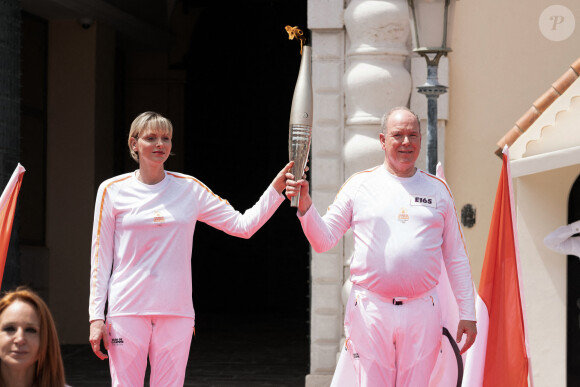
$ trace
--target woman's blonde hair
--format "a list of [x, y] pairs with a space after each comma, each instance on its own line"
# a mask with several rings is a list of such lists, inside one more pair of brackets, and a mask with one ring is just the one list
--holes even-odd
[[35, 310], [38, 316], [40, 325], [39, 330], [39, 335], [40, 343], [38, 351], [38, 356], [34, 381], [34, 385], [40, 387], [61, 387], [65, 386], [65, 377], [58, 336], [52, 316], [48, 307], [44, 301], [33, 291], [25, 287], [18, 287], [16, 290], [8, 292], [0, 299], [0, 315], [11, 305], [16, 301], [20, 301], [31, 305]]
[[171, 121], [160, 114], [152, 111], [148, 111], [143, 113], [142, 113], [134, 119], [131, 125], [129, 133], [128, 142], [129, 149], [131, 156], [135, 161], [139, 162], [139, 156], [134, 150], [131, 143], [131, 138], [138, 139], [142, 133], [152, 131], [168, 135], [172, 138], [173, 127]]

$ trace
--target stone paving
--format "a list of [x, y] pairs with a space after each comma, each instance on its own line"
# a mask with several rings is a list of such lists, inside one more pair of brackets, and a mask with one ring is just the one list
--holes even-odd
[[[231, 316], [208, 315], [204, 316], [198, 315], [196, 333], [191, 349], [184, 386], [225, 387], [279, 387], [304, 387], [305, 376], [308, 372], [309, 351], [308, 326], [304, 318], [300, 321], [274, 316], [243, 315], [239, 320], [233, 321]], [[62, 345], [62, 352], [68, 384], [74, 387], [102, 387], [111, 385], [107, 360], [101, 361], [95, 357], [88, 343], [84, 345]], [[149, 386], [147, 374], [145, 386]]]

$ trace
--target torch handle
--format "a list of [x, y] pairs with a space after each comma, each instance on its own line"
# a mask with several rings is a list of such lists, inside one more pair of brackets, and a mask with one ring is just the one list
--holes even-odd
[[[291, 172], [293, 174], [296, 181], [302, 178], [308, 159], [311, 140], [311, 125], [292, 125], [291, 123], [289, 131], [289, 159], [294, 162]], [[291, 199], [291, 207], [298, 207], [299, 199], [300, 195], [299, 194]]]
[[300, 192], [298, 192], [298, 194], [296, 196], [292, 197], [290, 202], [290, 206], [296, 208], [299, 206], [300, 194]]

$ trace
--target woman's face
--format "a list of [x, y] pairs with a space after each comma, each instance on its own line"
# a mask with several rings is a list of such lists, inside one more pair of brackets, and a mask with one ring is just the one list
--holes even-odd
[[26, 369], [34, 365], [38, 358], [38, 354], [40, 343], [40, 322], [36, 311], [33, 306], [25, 302], [20, 301], [16, 301], [9, 305], [0, 316], [0, 360], [2, 367]]
[[139, 136], [139, 138], [134, 140], [133, 150], [138, 152], [140, 164], [144, 162], [156, 164], [163, 164], [168, 158], [170, 154], [172, 146], [171, 137], [169, 134], [154, 130], [148, 130]]

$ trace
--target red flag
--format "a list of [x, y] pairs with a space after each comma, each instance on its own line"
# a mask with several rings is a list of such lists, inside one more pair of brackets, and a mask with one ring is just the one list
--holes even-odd
[[[509, 165], [509, 157], [506, 146], [503, 155], [503, 164], [496, 195], [478, 293], [481, 300], [477, 299], [478, 325], [479, 333], [474, 346], [467, 352], [466, 377], [463, 385], [490, 387], [519, 387], [528, 386], [528, 374], [531, 377], [525, 320], [525, 314], [520, 271], [520, 263], [517, 239], [516, 223]], [[488, 327], [481, 323], [488, 319]]]
[[25, 170], [19, 163], [0, 198], [0, 284], [1, 284], [4, 271], [14, 216], [18, 194], [21, 186], [23, 174], [24, 174]]

